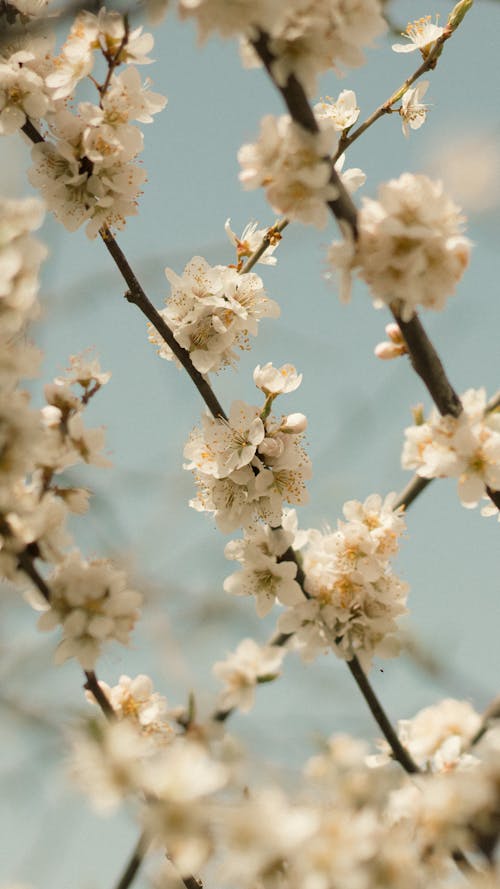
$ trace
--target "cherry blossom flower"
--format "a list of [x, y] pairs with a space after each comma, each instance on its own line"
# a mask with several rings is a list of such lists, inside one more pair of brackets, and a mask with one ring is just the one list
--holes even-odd
[[317, 120], [320, 121], [325, 120], [332, 121], [336, 130], [342, 131], [351, 127], [357, 120], [361, 111], [357, 105], [356, 93], [352, 90], [343, 90], [335, 101], [329, 96], [314, 105], [313, 109]]
[[302, 381], [302, 374], [298, 374], [294, 366], [290, 364], [286, 364], [279, 368], [275, 368], [270, 361], [266, 365], [262, 366], [258, 365], [255, 369], [253, 375], [255, 385], [264, 392], [266, 396], [272, 395], [274, 397], [280, 394], [289, 393], [296, 390], [300, 385]]
[[402, 99], [401, 107], [399, 112], [402, 119], [402, 128], [405, 136], [409, 137], [409, 129], [419, 129], [425, 121], [428, 109], [427, 105], [421, 103], [421, 100], [425, 94], [429, 85], [429, 81], [421, 81], [417, 87], [407, 90]]
[[[227, 219], [225, 225], [225, 231], [231, 243], [236, 247], [238, 263], [242, 262], [243, 258], [251, 256], [260, 246], [265, 236], [269, 236], [270, 229], [258, 229], [258, 222], [251, 222], [245, 228], [240, 238], [237, 237], [230, 227], [231, 220]], [[278, 244], [281, 237], [278, 233], [273, 234], [271, 229], [271, 242], [262, 255], [258, 260], [258, 263], [273, 266], [277, 264], [277, 258], [272, 255]]]
[[336, 532], [324, 533], [313, 529], [307, 532], [301, 551], [302, 566], [305, 576], [304, 588], [309, 599], [287, 609], [278, 621], [280, 632], [295, 634], [295, 642], [304, 660], [312, 660], [319, 652], [331, 649], [340, 657], [349, 660], [356, 654], [365, 668], [369, 666], [374, 653], [388, 658], [398, 652], [396, 619], [405, 612], [407, 586], [390, 571], [389, 559], [397, 550], [397, 540], [405, 528], [400, 510], [393, 512], [394, 494], [384, 500], [378, 495], [373, 495], [362, 504], [352, 501], [345, 504], [344, 512], [347, 522], [339, 521]]
[[407, 25], [406, 31], [402, 33], [402, 36], [407, 37], [410, 42], [403, 44], [393, 44], [392, 49], [398, 53], [405, 53], [412, 52], [416, 50], [420, 51], [424, 59], [429, 55], [435, 43], [443, 34], [444, 28], [431, 22], [431, 16], [426, 16], [418, 20], [412, 22]]
[[[398, 736], [421, 770], [430, 770], [435, 772], [469, 768], [478, 762], [477, 758], [469, 754], [468, 750], [471, 742], [481, 725], [482, 719], [469, 702], [450, 699], [445, 699], [437, 704], [419, 711], [413, 719], [398, 721]], [[387, 758], [391, 755], [387, 746], [384, 742], [381, 746]]]

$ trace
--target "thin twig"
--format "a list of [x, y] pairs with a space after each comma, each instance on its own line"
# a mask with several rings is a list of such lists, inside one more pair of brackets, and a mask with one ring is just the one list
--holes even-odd
[[385, 101], [363, 122], [350, 134], [346, 131], [342, 134], [334, 159], [335, 163], [343, 152], [348, 148], [370, 127], [383, 116], [392, 112], [392, 106], [403, 97], [410, 87], [424, 74], [435, 68], [444, 44], [452, 35], [453, 31], [446, 29], [436, 41], [428, 55], [413, 74], [409, 76], [397, 90]]

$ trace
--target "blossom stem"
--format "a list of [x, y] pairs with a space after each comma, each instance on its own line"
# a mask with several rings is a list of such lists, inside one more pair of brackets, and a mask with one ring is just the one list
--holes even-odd
[[290, 220], [284, 217], [274, 224], [265, 234], [259, 247], [254, 251], [240, 270], [240, 274], [246, 274], [253, 268], [265, 252], [272, 242], [272, 238], [273, 234], [280, 234], [289, 225]]
[[[391, 309], [394, 318], [400, 327], [414, 369], [423, 381], [440, 413], [458, 417], [463, 409], [459, 397], [449, 381], [441, 361], [416, 314], [408, 321], [402, 321], [397, 304], [393, 302]], [[273, 55], [269, 48], [269, 39], [267, 34], [261, 31], [257, 39], [253, 41], [253, 47], [264, 65], [273, 83], [282, 96], [292, 119], [310, 133], [319, 133], [319, 127], [302, 85], [292, 73], [284, 86], [277, 82], [272, 72]], [[338, 197], [327, 204], [338, 223], [347, 223], [355, 240], [358, 235], [358, 214], [356, 206], [341, 181], [332, 161], [330, 182], [338, 189]], [[487, 488], [487, 493], [496, 507], [500, 505], [500, 493]], [[441, 37], [452, 35], [454, 28], [449, 24]]]
[[439, 411], [443, 415], [449, 414], [457, 418], [462, 413], [462, 406], [458, 396], [448, 379], [442, 363], [435, 349], [416, 314], [408, 321], [402, 321], [396, 306], [392, 303], [391, 308], [393, 316], [399, 327], [406, 343], [413, 368], [423, 381]]

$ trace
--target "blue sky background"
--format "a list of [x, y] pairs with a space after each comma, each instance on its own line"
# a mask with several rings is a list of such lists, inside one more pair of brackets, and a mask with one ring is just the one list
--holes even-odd
[[[99, 241], [90, 242], [82, 231], [71, 235], [48, 217], [41, 235], [51, 247], [42, 287], [43, 318], [33, 334], [45, 353], [42, 378], [34, 392], [66, 365], [68, 356], [92, 345], [113, 379], [89, 407], [88, 423], [105, 424], [113, 468], [79, 473], [96, 493], [89, 517], [74, 523], [76, 539], [85, 553], [123, 558], [148, 599], [144, 620], [135, 634], [133, 648], [111, 650], [98, 665], [100, 677], [113, 684], [121, 673], [149, 672], [172, 705], [183, 703], [194, 688], [202, 712], [211, 708], [216, 687], [209, 668], [248, 634], [264, 642], [273, 626], [257, 622], [251, 600], [230, 600], [221, 587], [232, 566], [223, 558], [224, 538], [209, 519], [188, 509], [193, 480], [182, 468], [182, 447], [202, 408], [188, 377], [157, 357], [147, 338], [143, 317], [122, 298], [123, 284]], [[282, 400], [281, 410], [304, 411], [309, 417], [308, 442], [314, 470], [309, 504], [299, 512], [301, 527], [335, 525], [344, 500], [401, 489], [409, 477], [399, 466], [404, 428], [411, 421], [410, 406], [428, 398], [406, 360], [384, 364], [373, 357], [373, 348], [383, 337], [388, 314], [374, 310], [366, 290], [360, 286], [350, 307], [340, 305], [334, 288], [323, 280], [326, 247], [336, 233], [333, 221], [324, 232], [294, 224], [285, 232], [276, 268], [257, 267], [271, 296], [281, 304], [281, 319], [264, 321], [251, 352], [242, 356], [239, 374], [227, 371], [214, 379], [214, 389], [225, 406], [234, 398], [255, 399], [251, 374], [255, 364], [293, 362], [305, 376], [301, 389]], [[266, 226], [276, 218], [259, 192], [243, 193], [238, 182], [237, 148], [257, 137], [261, 115], [284, 110], [262, 71], [243, 71], [235, 44], [212, 41], [199, 51], [193, 27], [170, 17], [156, 30], [155, 65], [142, 70], [169, 99], [168, 107], [145, 131], [144, 163], [149, 175], [138, 215], [118, 239], [154, 303], [160, 306], [169, 289], [162, 269], [168, 265], [178, 272], [198, 253], [214, 264], [234, 261], [222, 226], [229, 215], [238, 233], [251, 218]], [[406, 141], [397, 115], [381, 120], [351, 149], [345, 166], [361, 166], [369, 177], [361, 194], [375, 195], [379, 183], [406, 170], [451, 176], [452, 195], [470, 204], [469, 234], [475, 244], [470, 267], [445, 312], [422, 317], [458, 390], [484, 385], [490, 395], [500, 387], [499, 212], [500, 185], [498, 43], [500, 3], [478, 2], [444, 52], [425, 98], [433, 107], [423, 128]], [[41, 889], [99, 889], [112, 886], [135, 839], [136, 830], [127, 813], [101, 821], [67, 785], [61, 763], [67, 751], [67, 728], [82, 709], [80, 672], [72, 663], [55, 669], [50, 662], [56, 638], [37, 634], [34, 615], [18, 595], [7, 594], [1, 610], [2, 744], [0, 823], [3, 839], [0, 881], [21, 880]], [[406, 717], [443, 696], [468, 697], [480, 709], [498, 692], [498, 524], [460, 506], [453, 481], [434, 482], [408, 513], [408, 531], [396, 568], [410, 584], [408, 628], [443, 667], [438, 677], [425, 674], [405, 658], [375, 665], [371, 678], [392, 718]], [[293, 771], [314, 751], [319, 738], [341, 730], [376, 738], [379, 734], [344, 665], [330, 655], [305, 668], [292, 654], [278, 683], [260, 690], [255, 711], [232, 720], [231, 729], [254, 756]], [[392, 54], [388, 37], [369, 56], [368, 65], [339, 81], [333, 74], [323, 78], [319, 96], [355, 88], [363, 119], [417, 67], [417, 57]], [[25, 195], [29, 151], [13, 137], [0, 144], [0, 189], [4, 194]], [[440, 1], [435, 10], [416, 0], [393, 3], [392, 18], [401, 23], [438, 11], [443, 22], [451, 5]]]

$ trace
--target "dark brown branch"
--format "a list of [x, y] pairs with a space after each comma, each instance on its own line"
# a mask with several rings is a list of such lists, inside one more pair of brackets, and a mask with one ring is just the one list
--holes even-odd
[[102, 227], [100, 234], [103, 242], [114, 261], [129, 289], [125, 295], [129, 302], [135, 304], [148, 319], [176, 356], [190, 377], [214, 418], [218, 416], [227, 419], [226, 415], [209, 384], [194, 366], [188, 351], [179, 345], [169, 327], [146, 295], [144, 291], [117, 242], [108, 229]]
[[462, 407], [459, 397], [449, 381], [441, 361], [434, 347], [428, 337], [417, 315], [413, 316], [409, 321], [403, 321], [395, 307], [391, 306], [392, 314], [400, 329], [407, 346], [413, 368], [423, 381], [439, 411], [443, 415], [447, 414], [458, 417], [462, 411]]
[[149, 845], [149, 843], [145, 833], [142, 833], [138, 840], [129, 860], [118, 882], [114, 889], [127, 889], [131, 885], [137, 874], [142, 864]]
[[88, 671], [84, 670], [86, 681], [83, 687], [87, 690], [91, 692], [106, 718], [110, 721], [115, 720], [115, 713], [107, 697], [101, 687], [94, 671]]
[[346, 663], [363, 696], [374, 718], [381, 729], [392, 750], [393, 756], [402, 766], [407, 773], [412, 774], [418, 773], [420, 770], [409, 753], [401, 743], [392, 725], [380, 703], [359, 662], [358, 658], [356, 656]]

